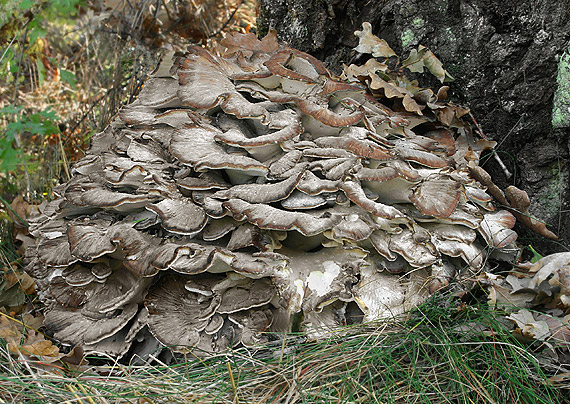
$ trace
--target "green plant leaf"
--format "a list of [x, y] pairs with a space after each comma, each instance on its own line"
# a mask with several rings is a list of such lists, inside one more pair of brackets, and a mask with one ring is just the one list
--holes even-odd
[[3, 172], [7, 172], [15, 169], [21, 161], [18, 151], [12, 147], [10, 142], [3, 142], [4, 139], [0, 139], [0, 170]]
[[37, 69], [38, 73], [38, 77], [39, 85], [42, 86], [44, 81], [45, 81], [45, 77], [46, 71], [45, 67], [43, 63], [40, 59], [37, 59], [36, 62]]
[[0, 109], [0, 114], [17, 114], [21, 111], [23, 110], [23, 106], [7, 105], [9, 106], [3, 107], [5, 108]]
[[38, 38], [43, 38], [47, 36], [47, 31], [43, 28], [40, 26], [35, 26], [30, 30], [29, 35], [29, 41], [30, 45], [32, 45], [36, 42]]
[[63, 69], [60, 68], [60, 76], [63, 81], [69, 84], [72, 89], [76, 89], [76, 85], [77, 79], [75, 74], [67, 70]]
[[27, 10], [31, 8], [34, 4], [35, 3], [31, 0], [21, 0], [19, 7], [21, 11], [26, 10]]
[[531, 263], [535, 263], [544, 257], [531, 246], [533, 245], [528, 245], [529, 250], [533, 253], [533, 256], [530, 261]]

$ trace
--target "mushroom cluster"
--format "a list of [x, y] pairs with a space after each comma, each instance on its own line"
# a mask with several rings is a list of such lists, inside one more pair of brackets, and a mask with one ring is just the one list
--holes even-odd
[[169, 54], [147, 81], [137, 100], [121, 110], [105, 131], [94, 136], [89, 153], [73, 167], [73, 178], [56, 190], [58, 196], [32, 224], [31, 231], [38, 241], [28, 252], [28, 272], [36, 279], [39, 296], [45, 304], [45, 325], [60, 341], [84, 347], [84, 351], [121, 357], [134, 350], [140, 355], [164, 345], [178, 352], [189, 348], [207, 354], [238, 344], [248, 346], [265, 341], [265, 331], [287, 331], [295, 317], [301, 321], [301, 328], [316, 336], [337, 325], [392, 316], [416, 305], [459, 274], [482, 271], [490, 252], [511, 249], [517, 234], [511, 230], [515, 219], [507, 210], [496, 210], [485, 185], [473, 177], [482, 151], [493, 146], [495, 142], [476, 138], [469, 124], [461, 119], [469, 110], [445, 102], [447, 86], [436, 92], [419, 87], [399, 70], [371, 58], [364, 66], [347, 66], [342, 78], [333, 76], [320, 61], [305, 53], [279, 45], [273, 32], [260, 41], [252, 34], [234, 34], [221, 43], [228, 49], [222, 58], [194, 45], [184, 54]]

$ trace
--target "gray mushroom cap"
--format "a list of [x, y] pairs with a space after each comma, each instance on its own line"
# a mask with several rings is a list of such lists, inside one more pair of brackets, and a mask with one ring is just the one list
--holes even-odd
[[[156, 339], [165, 345], [176, 351], [182, 351], [196, 346], [200, 340], [200, 333], [208, 326], [209, 318], [215, 314], [216, 303], [202, 295], [198, 295], [185, 290], [184, 285], [180, 278], [169, 277], [159, 286], [153, 287], [145, 299], [145, 306], [149, 312], [148, 323], [149, 329]], [[173, 324], [178, 325], [173, 328]]]
[[275, 292], [274, 288], [270, 280], [267, 279], [251, 280], [248, 284], [235, 286], [223, 292], [221, 303], [217, 310], [218, 313], [223, 314], [227, 314], [262, 306], [268, 303], [274, 298]]
[[44, 322], [47, 328], [52, 331], [57, 339], [76, 345], [89, 344], [93, 344], [103, 340], [113, 335], [126, 326], [130, 319], [132, 319], [137, 313], [137, 304], [130, 304], [117, 311], [111, 316], [102, 315], [95, 318], [86, 317], [80, 312], [73, 312], [56, 305], [52, 306], [46, 313]]
[[207, 223], [207, 217], [203, 209], [191, 201], [185, 198], [177, 199], [166, 199], [158, 203], [146, 206], [146, 209], [153, 211], [161, 218], [161, 224], [164, 229], [177, 234], [193, 235], [199, 233]]
[[180, 129], [173, 135], [171, 146], [171, 153], [182, 162], [190, 165], [197, 171], [203, 171], [207, 169], [230, 169], [247, 172], [253, 175], [265, 175], [268, 170], [266, 166], [254, 159], [247, 157], [228, 153], [220, 146], [215, 141], [215, 136], [222, 132], [212, 127], [196, 127], [192, 128]]

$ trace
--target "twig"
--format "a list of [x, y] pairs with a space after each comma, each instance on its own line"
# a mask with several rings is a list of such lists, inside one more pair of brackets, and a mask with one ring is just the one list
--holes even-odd
[[234, 399], [236, 404], [239, 404], [239, 401], [237, 392], [237, 388], [233, 374], [230, 363], [229, 362], [226, 362], [227, 367], [230, 378], [231, 383], [234, 394]]
[[[493, 156], [503, 171], [507, 179], [510, 179], [512, 176], [512, 174], [508, 169], [500, 157], [496, 152], [493, 152]], [[479, 125], [477, 121], [471, 112], [469, 112], [469, 115], [477, 129], [477, 130], [483, 139], [487, 140], [488, 138], [487, 137]]]
[[[20, 48], [20, 53], [18, 59], [17, 68], [14, 85], [12, 101], [13, 105], [17, 105], [18, 94], [19, 80], [20, 73], [23, 57], [25, 51], [26, 39], [28, 34], [29, 28], [29, 24], [31, 20], [28, 20], [25, 25], [25, 28], [23, 36], [21, 39]], [[23, 158], [22, 163], [26, 177], [28, 192], [28, 196], [33, 196], [31, 181], [28, 169], [24, 159]], [[21, 148], [20, 133], [16, 133], [14, 137], [17, 148]], [[17, 113], [13, 115], [15, 119], [18, 116]]]
[[1, 62], [5, 56], [12, 45], [16, 39], [17, 35], [14, 35], [13, 39], [11, 41], [8, 45], [0, 58], [0, 64]]
[[512, 174], [505, 165], [502, 160], [496, 152], [493, 152], [493, 156], [494, 158], [502, 169], [505, 174], [506, 178], [509, 179], [512, 177]]
[[67, 178], [68, 182], [71, 178], [71, 175], [69, 169], [69, 163], [68, 163], [65, 151], [63, 147], [63, 143], [61, 139], [61, 136], [58, 136], [59, 144], [63, 162], [64, 168]]
[[[109, 96], [112, 92], [116, 91], [125, 83], [132, 78], [132, 74], [131, 76], [126, 77], [123, 81], [120, 86], [115, 86], [109, 89], [102, 95], [94, 101], [92, 102], [88, 111], [84, 113], [82, 117], [76, 122], [69, 132], [72, 133], [76, 130], [89, 115], [96, 106], [104, 99]], [[67, 137], [66, 141], [72, 137]]]
[[221, 28], [214, 33], [209, 35], [208, 38], [212, 38], [218, 35], [226, 28], [233, 18], [237, 11], [241, 6], [242, 5], [244, 0], [241, 0], [239, 4], [236, 7], [228, 19], [222, 26]]

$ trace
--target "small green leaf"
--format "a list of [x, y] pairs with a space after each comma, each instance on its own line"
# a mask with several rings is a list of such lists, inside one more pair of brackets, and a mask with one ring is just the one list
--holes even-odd
[[9, 106], [3, 107], [5, 108], [0, 109], [0, 114], [17, 114], [21, 111], [23, 110], [23, 106], [7, 105]]
[[27, 10], [31, 8], [34, 4], [35, 3], [31, 0], [21, 0], [21, 1], [19, 6], [20, 10]]
[[46, 71], [45, 67], [43, 63], [40, 59], [38, 59], [37, 58], [36, 63], [38, 74], [38, 78], [39, 84], [41, 87], [44, 81], [45, 81]]
[[43, 28], [39, 26], [36, 26], [30, 30], [29, 37], [29, 41], [30, 45], [32, 45], [36, 42], [38, 38], [43, 38], [47, 36], [47, 31]]
[[61, 80], [62, 80], [69, 84], [72, 89], [76, 89], [76, 85], [77, 79], [74, 73], [64, 69], [60, 69], [60, 74]]
[[3, 141], [0, 145], [0, 171], [7, 172], [15, 169], [21, 161], [18, 151], [13, 148], [10, 143], [4, 144], [3, 145]]
[[15, 74], [18, 72], [18, 64], [16, 60], [12, 59], [10, 62], [10, 73]]
[[531, 245], [528, 245], [528, 247], [533, 254], [533, 256], [530, 261], [531, 263], [535, 263], [544, 257], [536, 251]]

